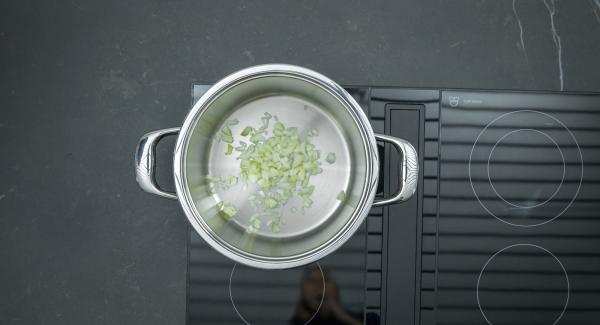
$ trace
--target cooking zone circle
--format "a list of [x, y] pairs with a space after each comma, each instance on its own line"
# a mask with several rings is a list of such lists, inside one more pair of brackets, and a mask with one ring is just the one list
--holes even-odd
[[477, 279], [477, 301], [480, 312], [487, 323], [491, 325], [512, 324], [517, 319], [524, 323], [549, 324], [557, 324], [565, 313], [570, 297], [570, 284], [567, 271], [557, 256], [545, 248], [532, 244], [514, 244], [499, 250], [486, 261]]
[[[516, 208], [534, 208], [545, 204], [554, 198], [559, 191], [564, 181], [566, 168], [564, 156], [562, 151], [559, 146], [554, 139], [547, 134], [541, 131], [533, 129], [518, 129], [509, 132], [504, 135], [496, 142], [492, 148], [488, 157], [487, 164], [487, 174], [489, 183], [492, 189], [496, 195], [506, 203]], [[504, 198], [498, 191], [494, 185], [492, 180], [493, 178], [490, 174], [490, 161], [493, 161], [493, 156], [494, 152], [497, 147], [502, 141], [508, 137], [519, 132], [532, 132], [537, 133], [545, 137], [554, 144], [560, 156], [562, 163], [562, 174], [560, 178], [560, 183], [556, 187], [552, 194], [545, 200], [541, 202], [537, 203], [533, 203], [529, 202], [524, 204], [514, 203]]]
[[491, 215], [502, 222], [519, 227], [530, 227], [542, 225], [556, 219], [567, 211], [578, 195], [583, 177], [583, 160], [580, 148], [573, 134], [562, 121], [552, 115], [532, 110], [519, 110], [500, 115], [486, 125], [478, 135], [472, 147], [469, 157], [468, 169], [470, 185], [479, 204]]
[[[265, 323], [260, 318], [261, 315], [256, 315], [256, 304], [260, 304], [262, 299], [266, 297], [272, 299], [277, 296], [281, 296], [280, 303], [278, 306], [271, 306], [265, 305], [263, 309], [258, 309], [263, 313], [269, 313], [269, 319], [272, 320], [279, 317], [278, 323], [284, 324], [288, 323], [295, 310], [300, 294], [297, 296], [291, 296], [288, 294], [281, 294], [278, 285], [285, 285], [291, 279], [302, 279], [302, 272], [310, 271], [307, 279], [302, 280], [303, 286], [313, 284], [322, 290], [313, 290], [309, 293], [302, 292], [301, 294], [320, 294], [315, 301], [315, 311], [304, 324], [308, 324], [312, 321], [319, 311], [324, 301], [326, 284], [325, 277], [321, 265], [317, 262], [305, 268], [299, 269], [299, 268], [283, 270], [266, 270], [248, 267], [243, 265], [234, 264], [231, 271], [229, 279], [229, 297], [235, 312], [242, 321], [248, 325]], [[250, 279], [270, 279], [268, 283], [257, 283], [258, 288], [253, 288], [248, 286], [236, 287], [236, 279], [247, 284]], [[317, 278], [313, 279], [311, 277], [314, 272]], [[298, 281], [294, 285], [300, 286], [300, 281]], [[266, 272], [270, 273], [268, 277], [263, 274]], [[289, 302], [285, 301], [290, 298], [294, 301]], [[317, 269], [320, 277], [317, 275]]]

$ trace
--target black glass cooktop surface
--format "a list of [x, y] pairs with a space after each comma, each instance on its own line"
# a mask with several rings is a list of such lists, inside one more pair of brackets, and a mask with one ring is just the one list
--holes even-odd
[[[420, 154], [419, 191], [410, 201], [384, 208], [373, 208], [362, 227], [341, 249], [317, 263], [298, 269], [274, 271], [259, 270], [236, 264], [214, 251], [190, 228], [189, 238], [187, 324], [428, 324], [453, 325], [490, 324], [597, 324], [600, 317], [600, 125], [600, 94], [585, 94], [473, 91], [353, 87], [347, 89], [364, 109], [375, 131], [400, 137], [410, 141]], [[378, 196], [397, 191], [399, 154], [390, 148], [380, 146], [381, 176]], [[193, 85], [193, 103], [208, 89], [209, 85]]]
[[598, 96], [555, 94], [468, 92], [447, 91], [442, 94], [439, 190], [439, 212], [437, 216], [436, 293], [431, 314], [433, 324], [596, 324], [600, 318], [600, 162], [600, 101]]

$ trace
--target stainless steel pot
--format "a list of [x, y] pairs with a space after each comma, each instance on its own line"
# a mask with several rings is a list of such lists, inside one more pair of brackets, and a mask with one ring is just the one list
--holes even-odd
[[[367, 118], [358, 104], [343, 88], [325, 76], [308, 69], [289, 65], [272, 64], [251, 67], [229, 75], [210, 88], [192, 108], [181, 127], [150, 132], [142, 137], [138, 145], [135, 158], [136, 180], [144, 191], [167, 198], [178, 199], [190, 223], [202, 238], [216, 250], [237, 262], [255, 267], [271, 269], [289, 268], [309, 264], [326, 256], [346, 242], [361, 224], [372, 206], [381, 206], [409, 199], [415, 191], [418, 179], [418, 162], [416, 150], [407, 141], [390, 136], [374, 134]], [[224, 175], [239, 172], [239, 162], [234, 155], [225, 155], [224, 145], [213, 140], [226, 122], [235, 118], [241, 122], [232, 127], [233, 134], [238, 134], [244, 126], [256, 124], [265, 112], [278, 116], [279, 120], [302, 131], [317, 129], [319, 133], [312, 143], [323, 152], [335, 152], [337, 157], [335, 164], [322, 164], [323, 172], [310, 178], [315, 190], [312, 196], [315, 203], [302, 214], [293, 215], [287, 207], [283, 212], [285, 223], [277, 233], [261, 228], [252, 232], [247, 231], [251, 213], [247, 200], [252, 190], [239, 187], [219, 193], [210, 190], [206, 176]], [[388, 142], [402, 152], [403, 161], [401, 165], [402, 184], [400, 191], [389, 198], [374, 202], [379, 173], [378, 154], [375, 141]], [[168, 134], [178, 134], [174, 155], [174, 176], [176, 193], [168, 193], [159, 188], [155, 180], [155, 148], [158, 141]], [[239, 208], [238, 214], [230, 219], [223, 218], [217, 205], [223, 201], [235, 203]], [[336, 200], [336, 194], [345, 192], [346, 200]]]

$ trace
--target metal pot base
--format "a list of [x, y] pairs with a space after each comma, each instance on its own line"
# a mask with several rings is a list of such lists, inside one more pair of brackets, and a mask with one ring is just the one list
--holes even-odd
[[[234, 147], [239, 147], [239, 140], [249, 144], [249, 138], [239, 135], [246, 126], [257, 128], [262, 125], [261, 120], [265, 113], [272, 115], [265, 137], [270, 137], [275, 117], [287, 127], [296, 127], [302, 138], [315, 129], [318, 135], [310, 137], [310, 141], [320, 152], [322, 173], [312, 176], [309, 184], [316, 186], [311, 198], [313, 202], [309, 208], [303, 208], [300, 196], [293, 197], [282, 209], [275, 210], [281, 213], [283, 221], [278, 232], [273, 232], [269, 226], [270, 218], [264, 219], [255, 235], [273, 238], [288, 238], [304, 235], [321, 227], [329, 218], [335, 216], [342, 202], [336, 198], [340, 192], [346, 193], [351, 180], [352, 168], [348, 142], [342, 130], [332, 117], [316, 105], [304, 99], [283, 94], [263, 97], [252, 100], [240, 106], [218, 126], [220, 130], [228, 120], [238, 119], [239, 124], [230, 126], [234, 139]], [[248, 197], [260, 191], [257, 185], [251, 183], [247, 185], [239, 182], [226, 190], [213, 195], [216, 202], [222, 201], [235, 207], [239, 212], [229, 221], [244, 230], [251, 226], [251, 217], [260, 213], [249, 202]], [[230, 155], [226, 155], [227, 144], [217, 139], [212, 142], [208, 156], [208, 176], [226, 179], [230, 176], [240, 177], [240, 169], [239, 150]], [[336, 161], [330, 164], [325, 159], [328, 153], [335, 153]]]

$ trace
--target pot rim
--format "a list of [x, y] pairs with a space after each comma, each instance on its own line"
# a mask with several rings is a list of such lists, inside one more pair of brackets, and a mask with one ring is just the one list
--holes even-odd
[[[367, 215], [373, 202], [379, 175], [379, 166], [375, 135], [366, 115], [356, 100], [334, 81], [321, 74], [309, 69], [297, 66], [285, 64], [265, 64], [242, 69], [227, 76], [215, 84], [200, 98], [187, 115], [182, 126], [175, 146], [173, 167], [176, 192], [187, 219], [196, 231], [206, 242], [220, 253], [237, 262], [253, 267], [268, 269], [279, 269], [290, 268], [310, 264], [330, 254], [342, 245], [353, 235]], [[197, 210], [191, 196], [187, 182], [186, 171], [186, 162], [187, 149], [191, 135], [198, 120], [214, 100], [227, 90], [249, 80], [268, 76], [283, 76], [301, 79], [322, 88], [339, 101], [348, 110], [358, 127], [366, 155], [366, 174], [368, 178], [362, 191], [361, 196], [353, 213], [347, 222], [330, 238], [325, 242], [303, 253], [281, 257], [272, 257], [253, 254], [233, 246], [213, 232]]]

